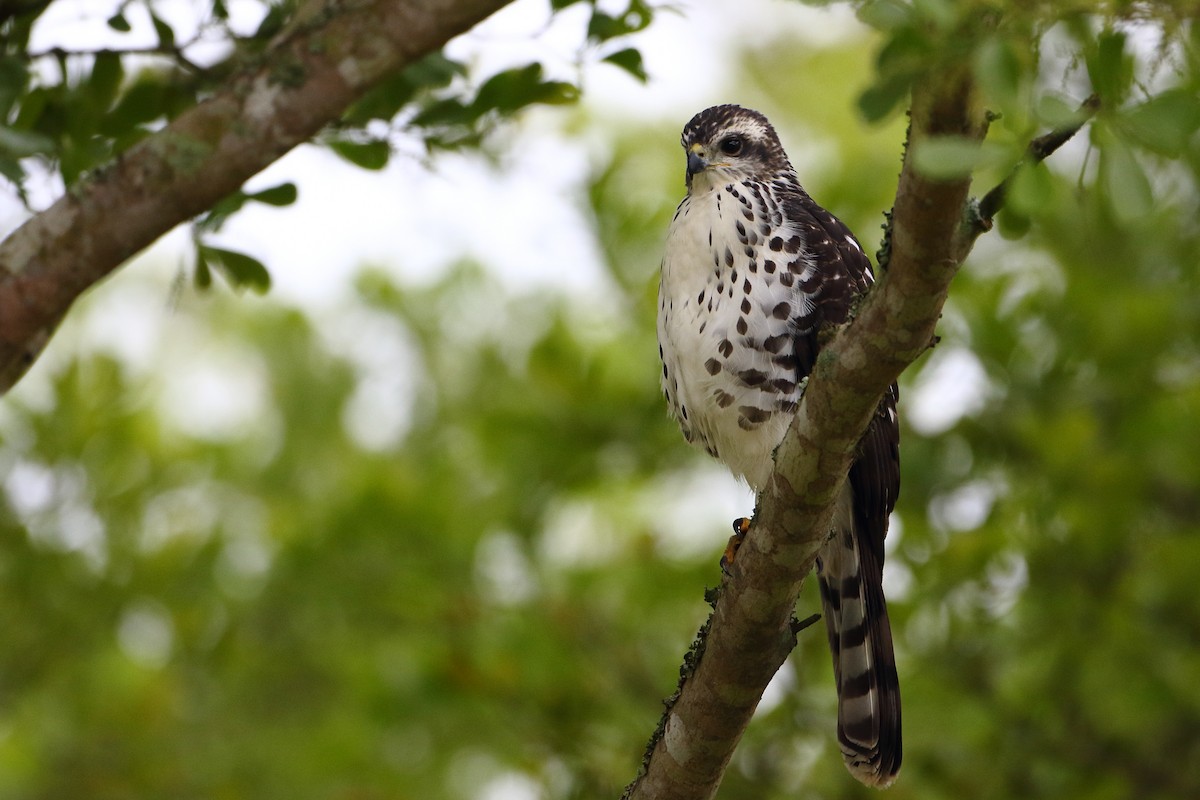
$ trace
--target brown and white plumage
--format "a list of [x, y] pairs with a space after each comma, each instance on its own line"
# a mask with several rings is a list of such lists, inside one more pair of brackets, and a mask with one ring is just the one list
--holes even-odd
[[[660, 281], [658, 327], [664, 395], [686, 438], [720, 460], [758, 492], [773, 471], [772, 453], [786, 432], [820, 348], [820, 330], [846, 321], [853, 301], [873, 281], [869, 261], [852, 233], [835, 217], [816, 204], [802, 188], [772, 126], [760, 113], [731, 104], [700, 111], [683, 129], [688, 191], [670, 226]], [[900, 702], [891, 635], [882, 588], [883, 543], [900, 484], [895, 385], [882, 400], [864, 438], [838, 504], [834, 532], [819, 556], [817, 567], [839, 695], [838, 737], [846, 764], [854, 776], [868, 785], [885, 786], [894, 780], [901, 763]]]

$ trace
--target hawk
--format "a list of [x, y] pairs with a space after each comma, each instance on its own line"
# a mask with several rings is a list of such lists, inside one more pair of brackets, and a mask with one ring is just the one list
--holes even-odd
[[[854, 301], [873, 281], [869, 260], [850, 230], [804, 191], [773, 127], [761, 113], [731, 104], [701, 110], [683, 129], [687, 191], [671, 222], [661, 269], [657, 326], [663, 391], [686, 440], [704, 449], [759, 492], [773, 471], [773, 453], [790, 424], [821, 346], [821, 330], [846, 322]], [[838, 739], [848, 770], [864, 784], [883, 787], [894, 781], [901, 764], [900, 698], [891, 634], [882, 587], [883, 543], [899, 488], [899, 433], [896, 412], [897, 388], [894, 384], [882, 399], [860, 446], [837, 504], [831, 535], [820, 551], [816, 566], [838, 691]]]

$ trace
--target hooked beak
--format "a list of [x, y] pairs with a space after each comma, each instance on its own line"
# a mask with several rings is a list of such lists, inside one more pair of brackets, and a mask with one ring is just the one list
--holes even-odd
[[697, 150], [694, 149], [687, 154], [687, 173], [689, 178], [692, 176], [701, 172], [708, 168], [709, 164], [708, 160]]

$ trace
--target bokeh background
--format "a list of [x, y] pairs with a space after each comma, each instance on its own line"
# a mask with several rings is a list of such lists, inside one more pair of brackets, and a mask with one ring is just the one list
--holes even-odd
[[[188, 231], [175, 232], [84, 298], [30, 374], [0, 404], [0, 798], [393, 798], [499, 800], [615, 797], [632, 777], [698, 624], [731, 520], [753, 507], [750, 494], [680, 438], [659, 397], [653, 323], [658, 261], [667, 224], [684, 187], [678, 129], [700, 107], [729, 100], [761, 109], [774, 121], [806, 187], [874, 249], [898, 174], [905, 121], [899, 110], [865, 121], [858, 98], [872, 83], [884, 37], [845, 8], [774, 2], [683, 3], [661, 11], [638, 39], [649, 81], [579, 57], [587, 16], [521, 0], [446, 50], [486, 71], [536, 58], [584, 88], [578, 105], [531, 109], [471, 147], [432, 154], [399, 136], [387, 168], [365, 173], [319, 147], [302, 147], [251, 183], [250, 189], [295, 181], [300, 197], [290, 208], [248, 207], [214, 239], [263, 260], [274, 282], [266, 296], [193, 286]], [[953, 287], [936, 347], [902, 378], [903, 489], [890, 534], [886, 578], [904, 698], [905, 771], [889, 798], [1190, 798], [1200, 796], [1200, 246], [1197, 137], [1166, 151], [1120, 149], [1121, 122], [1103, 118], [1022, 185], [1000, 230], [982, 239]], [[770, 688], [722, 786], [720, 798], [869, 797], [844, 771], [834, 738], [835, 700], [827, 644], [814, 627]], [[105, 43], [111, 7], [61, 1], [38, 45]], [[1064, 33], [1049, 29], [1038, 92], [1083, 99]], [[1042, 120], [1010, 115], [994, 124], [993, 140], [1017, 149]], [[1181, 67], [1141, 76], [1196, 94], [1195, 69]], [[1150, 56], [1161, 40], [1152, 28], [1129, 26], [1129, 52]], [[50, 172], [32, 182], [35, 209], [62, 190]], [[197, 3], [155, 4], [181, 30]], [[26, 214], [14, 196], [0, 207], [8, 231]], [[984, 190], [1006, 172], [1002, 159], [979, 177]], [[817, 609], [815, 587], [806, 587], [798, 612]]]

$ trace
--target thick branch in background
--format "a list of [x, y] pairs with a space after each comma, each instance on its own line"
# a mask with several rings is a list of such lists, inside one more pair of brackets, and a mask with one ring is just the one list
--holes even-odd
[[798, 595], [830, 527], [834, 504], [865, 429], [884, 391], [930, 345], [951, 281], [975, 240], [966, 221], [970, 179], [936, 180], [920, 175], [913, 166], [912, 154], [928, 137], [959, 136], [980, 142], [986, 131], [986, 115], [978, 108], [969, 71], [963, 67], [932, 74], [914, 87], [908, 148], [893, 209], [890, 263], [854, 317], [822, 350], [793, 423], [777, 451], [775, 474], [760, 498], [754, 522], [722, 587], [695, 660], [666, 712], [640, 774], [624, 795], [632, 800], [698, 800], [714, 796], [734, 750], [767, 685], [795, 644], [793, 612]]
[[344, 3], [316, 2], [250, 66], [237, 73], [224, 88], [79, 183], [53, 205], [33, 217], [0, 244], [0, 393], [8, 390], [33, 363], [62, 317], [80, 294], [172, 228], [206, 210], [292, 148], [312, 137], [379, 81], [438, 48], [506, 4], [510, 0], [365, 0]]

